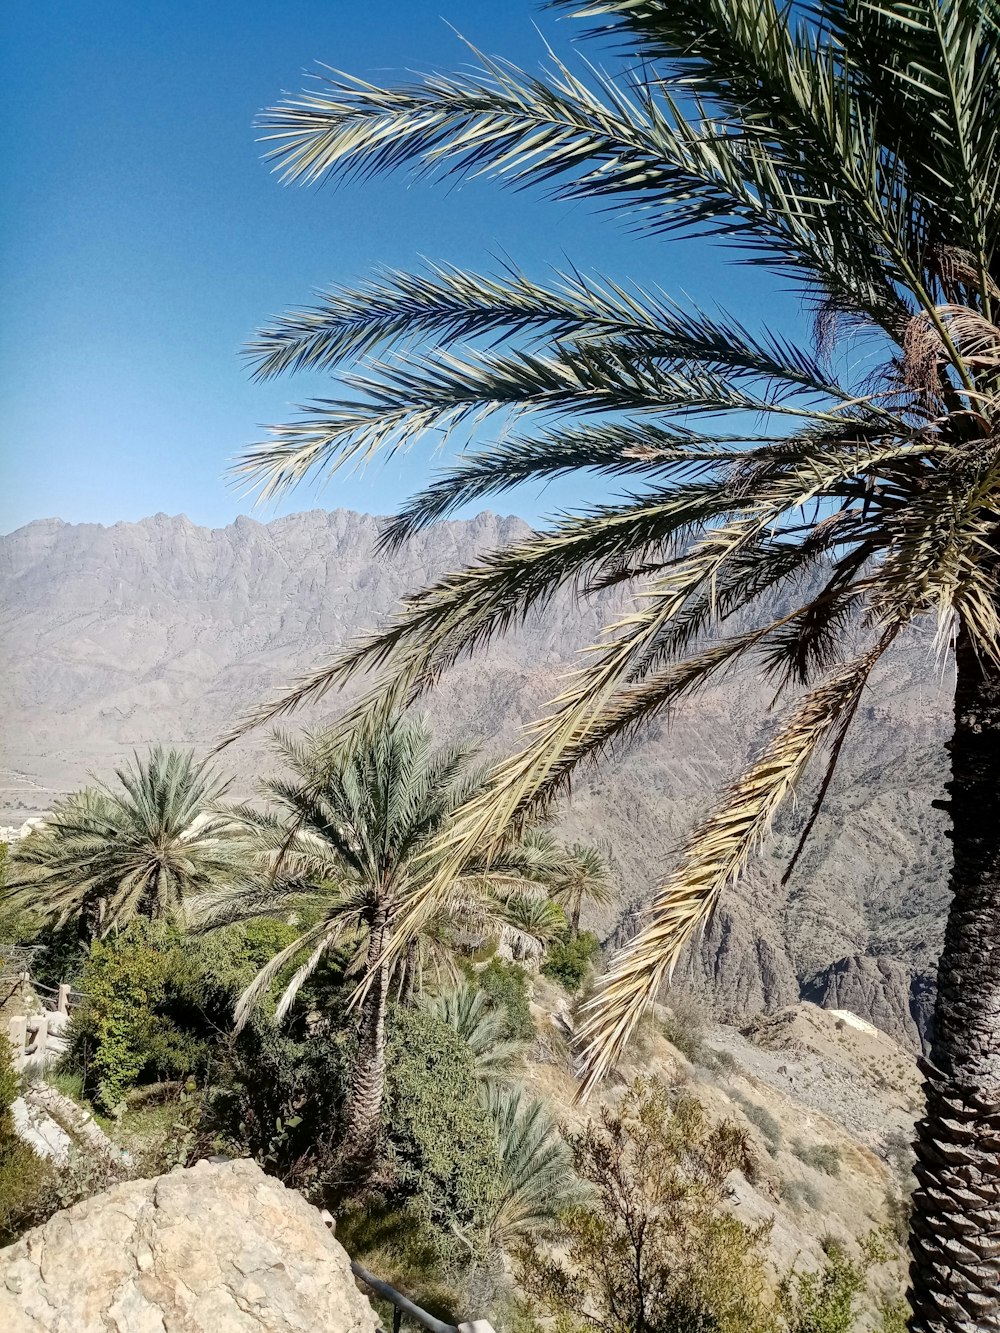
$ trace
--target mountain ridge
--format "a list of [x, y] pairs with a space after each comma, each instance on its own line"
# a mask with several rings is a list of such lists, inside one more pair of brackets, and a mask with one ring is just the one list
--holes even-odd
[[[8, 775], [0, 781], [0, 823], [14, 823], [155, 740], [207, 749], [253, 704], [268, 697], [392, 614], [405, 594], [531, 531], [521, 519], [491, 513], [440, 523], [418, 534], [399, 553], [374, 553], [381, 516], [314, 509], [263, 522], [245, 515], [218, 529], [199, 526], [182, 514], [107, 525], [38, 520], [0, 538], [0, 598], [6, 698], [1, 737]], [[929, 806], [944, 781], [943, 740], [950, 703], [924, 635], [908, 637], [869, 692], [829, 801], [789, 887], [779, 879], [810, 798], [782, 813], [760, 864], [725, 899], [687, 970], [688, 983], [731, 1021], [790, 1003], [804, 987], [847, 1008], [853, 994], [863, 1016], [893, 1027], [892, 1035], [914, 1042], [913, 995], [927, 995], [946, 896], [944, 817]], [[776, 725], [766, 706], [774, 687], [746, 673], [734, 688], [724, 680], [709, 685], [667, 724], [661, 721], [577, 781], [563, 821], [569, 835], [608, 842], [624, 909], [643, 900], [714, 793], [742, 767]], [[455, 664], [426, 706], [441, 735], [481, 737], [490, 753], [506, 751], [557, 690], [561, 678], [623, 602], [617, 593], [579, 600], [562, 592], [484, 655]], [[245, 786], [267, 761], [265, 736], [253, 735], [221, 757]], [[291, 726], [317, 722], [336, 711], [350, 691], [289, 720]], [[596, 926], [624, 939], [637, 914], [625, 909], [622, 920], [597, 919]], [[887, 977], [851, 959], [889, 958]]]

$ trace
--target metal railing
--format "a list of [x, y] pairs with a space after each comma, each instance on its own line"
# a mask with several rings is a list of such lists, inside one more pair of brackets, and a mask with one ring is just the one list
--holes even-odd
[[495, 1333], [491, 1325], [486, 1320], [475, 1320], [453, 1325], [438, 1319], [420, 1307], [385, 1281], [376, 1277], [356, 1261], [352, 1261], [351, 1266], [353, 1274], [366, 1286], [393, 1306], [392, 1333], [400, 1333], [403, 1317], [406, 1316], [432, 1333]]
[[400, 1333], [403, 1315], [407, 1315], [432, 1333], [458, 1333], [458, 1327], [439, 1320], [417, 1305], [390, 1285], [372, 1274], [356, 1261], [352, 1261], [351, 1267], [355, 1276], [375, 1293], [393, 1305], [393, 1318], [392, 1333]]

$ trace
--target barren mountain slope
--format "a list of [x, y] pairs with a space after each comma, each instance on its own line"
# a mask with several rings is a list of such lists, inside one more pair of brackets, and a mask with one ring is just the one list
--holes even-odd
[[[378, 520], [344, 510], [307, 512], [264, 524], [245, 518], [213, 531], [167, 515], [107, 527], [42, 520], [0, 539], [5, 697], [0, 822], [13, 825], [151, 740], [208, 747], [241, 713], [391, 614], [406, 591], [526, 532], [520, 520], [484, 514], [471, 521], [439, 524], [392, 558], [373, 554]], [[717, 914], [691, 974], [694, 985], [710, 990], [723, 1016], [731, 1021], [796, 1000], [801, 982], [822, 1002], [855, 1009], [912, 1041], [922, 1020], [944, 899], [946, 848], [931, 800], [941, 791], [949, 694], [926, 639], [916, 635], [899, 649], [872, 689], [827, 809], [788, 888], [777, 885], [804, 810], [786, 811], [762, 864]], [[748, 677], [705, 690], [667, 726], [663, 722], [576, 784], [565, 822], [570, 833], [609, 843], [625, 906], [642, 901], [691, 822], [774, 726], [773, 683]], [[493, 750], [511, 745], [615, 608], [608, 596], [591, 603], [560, 597], [488, 654], [452, 669], [428, 707], [442, 734], [481, 736]], [[224, 754], [244, 790], [261, 767], [266, 738], [257, 734]], [[294, 725], [336, 712], [342, 700], [332, 696]], [[875, 954], [899, 965], [871, 970]], [[613, 915], [596, 925], [612, 930]]]

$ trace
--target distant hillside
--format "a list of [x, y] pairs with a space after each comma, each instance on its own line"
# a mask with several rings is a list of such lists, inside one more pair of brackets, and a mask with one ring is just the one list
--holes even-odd
[[[378, 519], [340, 510], [307, 512], [263, 524], [247, 518], [211, 531], [168, 515], [106, 527], [41, 520], [0, 539], [4, 704], [0, 824], [14, 824], [151, 740], [207, 747], [240, 713], [393, 612], [404, 592], [526, 532], [520, 520], [489, 515], [435, 526], [394, 557], [373, 556]], [[689, 976], [692, 986], [708, 989], [723, 1016], [734, 1021], [808, 997], [835, 1008], [851, 1008], [912, 1043], [925, 1021], [945, 896], [946, 851], [941, 816], [930, 806], [944, 779], [942, 740], [951, 699], [926, 641], [915, 635], [899, 649], [872, 690], [827, 810], [787, 891], [778, 888], [781, 860], [791, 848], [801, 811], [784, 814], [763, 864], [718, 912]], [[657, 727], [576, 784], [565, 822], [574, 834], [607, 842], [619, 878], [623, 909], [642, 901], [693, 819], [775, 723], [767, 711], [774, 687], [757, 679], [741, 679], [733, 689], [720, 682], [697, 697], [669, 727]], [[486, 656], [452, 670], [428, 707], [442, 734], [480, 736], [493, 750], [514, 744], [519, 727], [536, 715], [581, 646], [592, 640], [613, 609], [610, 600], [580, 605], [563, 596]], [[225, 755], [245, 790], [264, 761], [265, 738], [257, 735]], [[616, 936], [625, 938], [636, 914], [625, 909]]]

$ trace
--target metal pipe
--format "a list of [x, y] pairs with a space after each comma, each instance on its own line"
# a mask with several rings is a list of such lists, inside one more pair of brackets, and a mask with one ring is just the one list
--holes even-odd
[[[458, 1333], [457, 1327], [437, 1319], [422, 1309], [387, 1283], [376, 1277], [355, 1261], [351, 1263], [352, 1273], [376, 1293], [392, 1303], [397, 1311], [407, 1314], [432, 1333]], [[394, 1317], [394, 1328], [398, 1327]]]

